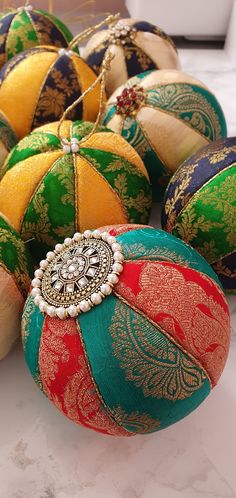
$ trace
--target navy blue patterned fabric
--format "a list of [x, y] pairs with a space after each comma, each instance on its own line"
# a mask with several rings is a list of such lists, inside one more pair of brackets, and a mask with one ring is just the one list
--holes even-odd
[[[56, 121], [60, 119], [65, 109], [71, 105], [74, 101], [80, 97], [81, 91], [76, 70], [72, 60], [68, 55], [62, 55], [57, 58], [54, 64], [50, 69], [43, 86], [38, 101], [32, 126], [32, 129], [48, 122]], [[68, 116], [68, 119], [82, 119], [83, 109], [81, 102]]]
[[30, 16], [32, 20], [36, 27], [36, 31], [44, 41], [47, 35], [48, 37], [48, 44], [54, 43], [53, 44], [58, 47], [67, 47], [68, 43], [63, 34], [58, 28], [51, 20], [38, 10], [30, 10]]
[[97, 74], [99, 74], [99, 71], [106, 52], [109, 46], [109, 41], [107, 38], [101, 45], [97, 47], [95, 51], [91, 52], [87, 58], [86, 61], [89, 65], [95, 72]]
[[[165, 204], [168, 199], [172, 200], [176, 189], [182, 182], [183, 178], [189, 177], [190, 178], [185, 187], [182, 188], [182, 194], [176, 202], [174, 208], [175, 213], [177, 217], [185, 204], [184, 198], [186, 201], [208, 181], [216, 175], [234, 163], [236, 163], [236, 137], [230, 137], [232, 138], [221, 139], [203, 148], [186, 161], [182, 165], [173, 176], [165, 193], [162, 214], [162, 227], [166, 229], [168, 217], [165, 211]], [[190, 169], [194, 167], [193, 171], [189, 174]]]
[[3, 16], [1, 20], [0, 18], [0, 37], [1, 41], [0, 46], [0, 57], [3, 53], [5, 57], [5, 48], [7, 36], [11, 23], [15, 16], [15, 13], [11, 13], [13, 14], [5, 15]]
[[216, 271], [224, 289], [227, 291], [235, 291], [235, 279], [231, 278], [233, 277], [227, 276], [227, 273], [231, 272], [231, 275], [235, 274], [236, 268], [236, 252], [233, 253], [229, 255], [228, 255], [223, 258], [218, 262], [212, 265], [213, 269]]

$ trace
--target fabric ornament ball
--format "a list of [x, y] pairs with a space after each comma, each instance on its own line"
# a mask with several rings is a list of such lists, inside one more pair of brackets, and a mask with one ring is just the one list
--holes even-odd
[[143, 160], [150, 176], [154, 200], [158, 201], [162, 200], [165, 189], [172, 174], [188, 157], [202, 147], [210, 142], [226, 136], [227, 130], [224, 115], [220, 105], [209, 89], [199, 81], [191, 76], [176, 70], [162, 70], [142, 73], [131, 79], [123, 86], [116, 90], [107, 103], [104, 115], [103, 124], [122, 135], [137, 151]]
[[14, 342], [19, 336], [20, 330], [21, 314], [23, 310], [24, 303], [30, 287], [30, 277], [32, 277], [32, 268], [28, 252], [24, 244], [19, 235], [4, 216], [0, 214], [0, 361], [9, 352]]
[[217, 277], [206, 261], [195, 251], [176, 238], [162, 231], [138, 225], [123, 225], [75, 234], [73, 238], [51, 251], [41, 263], [32, 283], [33, 289], [24, 308], [22, 324], [22, 336], [26, 361], [34, 379], [45, 394], [67, 417], [76, 423], [105, 434], [120, 436], [129, 436], [161, 430], [183, 418], [198, 407], [218, 381], [224, 367], [228, 352], [230, 331], [228, 306]]
[[53, 45], [57, 47], [67, 47], [73, 36], [69, 30], [59, 19], [45, 11], [40, 9], [35, 9], [30, 5], [25, 5], [16, 9], [12, 9], [8, 12], [3, 13], [0, 18], [0, 68], [10, 59], [19, 53], [30, 48], [40, 45]]
[[[62, 132], [63, 136], [71, 140], [63, 147], [57, 135], [57, 123], [46, 125], [33, 132], [18, 143], [4, 164], [3, 176], [0, 182], [0, 209], [11, 221], [14, 226], [21, 234], [23, 240], [28, 241], [28, 246], [37, 263], [55, 244], [63, 241], [65, 237], [71, 237], [77, 230], [82, 231], [106, 224], [134, 222], [148, 223], [151, 206], [151, 189], [148, 175], [141, 159], [132, 147], [120, 136], [102, 127], [80, 146], [77, 142], [91, 131], [93, 124], [79, 121], [75, 122], [67, 121], [63, 123]], [[76, 148], [77, 152], [71, 152], [70, 147]]]
[[84, 55], [87, 61], [96, 72], [99, 72], [107, 50], [111, 51], [115, 56], [112, 62], [111, 69], [106, 79], [106, 84], [107, 94], [110, 95], [121, 85], [125, 83], [127, 79], [132, 77], [147, 70], [160, 69], [179, 69], [180, 65], [177, 50], [172, 39], [163, 32], [160, 28], [145, 21], [140, 21], [132, 19], [121, 19], [114, 25], [93, 35], [85, 48]]
[[236, 137], [231, 137], [209, 145], [187, 160], [179, 169], [172, 178], [165, 195], [162, 216], [162, 225], [164, 229], [187, 242], [203, 255], [212, 266], [219, 278], [226, 292], [236, 293]]
[[[95, 82], [96, 76], [94, 72], [82, 58], [74, 51], [63, 48], [59, 49], [51, 46], [42, 46], [30, 49], [16, 56], [5, 65], [0, 72], [0, 109], [5, 112], [19, 138], [23, 137], [35, 128], [50, 122], [60, 119], [64, 111], [86, 90]], [[82, 102], [71, 111], [68, 119], [83, 119], [95, 122], [99, 109], [100, 99], [100, 82], [84, 98]]]
[[1, 110], [0, 111], [0, 169], [2, 165], [3, 164], [6, 157], [12, 148], [16, 145], [17, 141], [17, 138], [8, 120]]

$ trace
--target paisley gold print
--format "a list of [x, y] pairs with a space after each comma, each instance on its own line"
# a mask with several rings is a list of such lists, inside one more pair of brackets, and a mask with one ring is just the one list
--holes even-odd
[[134, 382], [136, 386], [141, 387], [145, 397], [163, 398], [171, 400], [184, 399], [190, 396], [193, 392], [201, 387], [205, 378], [203, 372], [194, 364], [152, 324], [139, 314], [135, 314], [127, 306], [126, 313], [124, 313], [124, 306], [118, 302], [110, 329], [113, 340], [113, 353], [119, 360], [121, 367], [125, 370], [127, 380]]
[[220, 260], [213, 264], [213, 267], [214, 269], [217, 273], [218, 274], [229, 278], [236, 279], [236, 270], [229, 270], [225, 264]]
[[138, 412], [132, 412], [128, 415], [121, 407], [117, 407], [112, 410], [113, 414], [117, 421], [122, 425], [129, 428], [130, 430], [134, 430], [136, 434], [144, 434], [152, 432], [160, 429], [160, 422], [156, 419], [145, 413], [141, 414]]
[[[136, 296], [130, 288], [120, 288], [122, 281], [116, 285], [116, 292], [154, 321], [169, 335], [182, 347], [186, 349], [205, 368], [214, 384], [218, 379], [222, 370], [222, 363], [218, 358], [226, 358], [229, 345], [228, 331], [229, 327], [229, 317], [223, 307], [210, 296], [206, 292], [203, 287], [196, 282], [184, 278], [184, 273], [190, 271], [186, 268], [180, 270], [175, 266], [151, 262], [145, 262], [141, 271], [138, 283], [139, 292]], [[206, 276], [200, 278], [208, 284], [212, 281]]]
[[84, 358], [81, 354], [78, 358], [78, 362], [80, 369], [69, 379], [64, 392], [64, 404], [67, 416], [75, 422], [79, 424], [86, 420], [86, 425], [99, 430], [103, 430], [112, 435], [132, 436], [132, 434], [127, 433], [127, 431], [118, 425], [112, 419], [108, 417], [104, 409], [102, 409], [91, 378], [87, 371], [88, 369]]
[[136, 257], [143, 260], [151, 260], [172, 261], [180, 264], [183, 266], [188, 266], [188, 262], [183, 258], [179, 255], [174, 252], [164, 248], [158, 247], [149, 248], [145, 246], [140, 243], [136, 243], [127, 245], [123, 244], [122, 246], [125, 254], [126, 261], [130, 259], [135, 259]]

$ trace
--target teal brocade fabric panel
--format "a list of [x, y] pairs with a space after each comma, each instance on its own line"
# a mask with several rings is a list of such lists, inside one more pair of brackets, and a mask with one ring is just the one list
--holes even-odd
[[85, 348], [93, 376], [101, 395], [118, 423], [130, 431], [142, 433], [151, 432], [168, 426], [183, 418], [197, 407], [210, 392], [210, 384], [203, 371], [193, 363], [191, 359], [168, 339], [153, 325], [144, 317], [130, 308], [114, 295], [110, 295], [98, 306], [88, 313], [84, 313], [77, 319], [81, 329]]
[[150, 228], [144, 228], [142, 229], [130, 231], [118, 236], [117, 238], [123, 249], [126, 260], [135, 260], [140, 259], [160, 261], [171, 261], [189, 267], [205, 274], [211, 278], [221, 288], [220, 282], [217, 276], [211, 267], [203, 257], [196, 251], [188, 245], [165, 231], [159, 230], [150, 230]]

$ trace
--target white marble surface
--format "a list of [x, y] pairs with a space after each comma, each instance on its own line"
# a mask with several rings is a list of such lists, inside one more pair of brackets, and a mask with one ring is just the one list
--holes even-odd
[[[103, 436], [74, 425], [61, 415], [38, 390], [30, 376], [25, 365], [20, 345], [16, 346], [9, 356], [0, 363], [0, 498], [236, 498], [236, 492], [236, 299], [230, 298], [229, 302], [232, 314], [232, 341], [228, 362], [219, 384], [198, 410], [179, 423], [155, 435], [139, 436], [128, 440]], [[228, 121], [230, 135], [236, 134], [236, 73], [224, 52], [203, 50], [181, 50], [181, 57], [184, 69], [202, 80], [215, 92], [223, 107]], [[154, 220], [158, 224], [159, 212], [154, 212]]]

